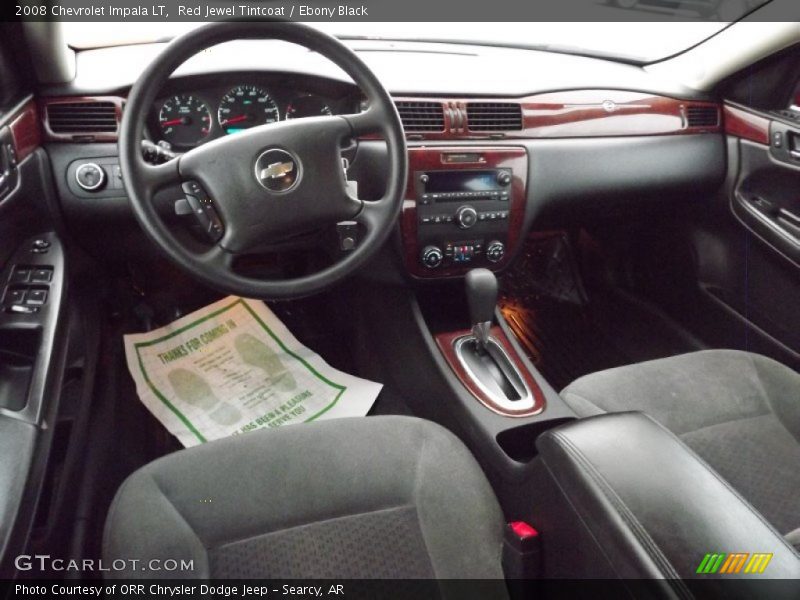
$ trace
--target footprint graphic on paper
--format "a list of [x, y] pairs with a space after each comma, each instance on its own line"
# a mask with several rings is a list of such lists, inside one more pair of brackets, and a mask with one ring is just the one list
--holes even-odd
[[298, 386], [291, 373], [287, 371], [277, 354], [268, 346], [250, 334], [241, 333], [234, 340], [234, 347], [244, 362], [249, 365], [263, 370], [274, 386], [281, 391], [288, 392], [292, 391]]
[[167, 377], [177, 397], [181, 400], [205, 411], [210, 411], [209, 415], [212, 420], [221, 425], [229, 426], [237, 423], [241, 417], [240, 412], [232, 405], [224, 401], [220, 401], [214, 394], [206, 380], [194, 372], [186, 369], [176, 368], [168, 373]]

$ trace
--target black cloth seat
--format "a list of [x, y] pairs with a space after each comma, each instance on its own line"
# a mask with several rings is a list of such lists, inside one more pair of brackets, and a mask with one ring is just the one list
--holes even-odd
[[800, 544], [800, 375], [778, 362], [756, 354], [730, 350], [709, 350], [607, 370], [582, 377], [565, 388], [560, 394], [579, 416], [635, 410], [647, 413], [676, 434], [735, 488], [780, 532], [796, 547]]
[[142, 571], [134, 569], [111, 571], [113, 577], [292, 579], [320, 578], [335, 579], [469, 578], [502, 579], [501, 556], [504, 518], [490, 485], [471, 454], [457, 438], [437, 424], [409, 417], [371, 417], [320, 422], [257, 432], [213, 442], [165, 456], [136, 471], [122, 484], [110, 509], [104, 534], [103, 557], [109, 564], [116, 559], [193, 561], [194, 570], [183, 572]]

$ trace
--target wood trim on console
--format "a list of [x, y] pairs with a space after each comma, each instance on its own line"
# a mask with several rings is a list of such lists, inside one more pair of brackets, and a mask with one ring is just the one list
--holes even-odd
[[[65, 96], [43, 98], [39, 100], [39, 109], [41, 117], [43, 135], [44, 141], [67, 142], [117, 142], [125, 98], [118, 96]], [[82, 102], [109, 102], [115, 105], [115, 117], [117, 124], [116, 132], [56, 133], [50, 129], [48, 119], [47, 106], [56, 104], [71, 103], [79, 103]]]
[[503, 416], [512, 417], [527, 417], [540, 413], [545, 407], [545, 398], [543, 392], [500, 327], [494, 325], [491, 330], [492, 337], [500, 344], [516, 367], [530, 389], [534, 399], [534, 404], [532, 408], [526, 410], [510, 411], [503, 409], [486, 396], [472, 381], [460, 363], [455, 353], [454, 344], [457, 339], [470, 334], [468, 330], [436, 334], [435, 338], [437, 345], [449, 366], [459, 380], [474, 397], [488, 409]]
[[770, 145], [770, 119], [745, 109], [726, 104], [724, 108], [725, 132], [730, 135], [762, 144], [766, 145]]
[[[436, 279], [463, 275], [475, 265], [443, 266], [434, 270], [428, 269], [420, 264], [421, 248], [417, 237], [418, 219], [414, 175], [417, 171], [442, 169], [446, 170], [510, 168], [514, 174], [510, 188], [509, 213], [509, 225], [505, 256], [491, 268], [498, 271], [508, 265], [521, 239], [527, 199], [528, 158], [525, 149], [520, 147], [490, 147], [476, 146], [462, 147], [440, 147], [408, 147], [408, 178], [401, 218], [401, 231], [404, 261], [408, 272], [414, 277], [424, 279]], [[480, 155], [480, 162], [444, 163], [442, 157], [450, 153], [464, 154], [465, 152]]]
[[33, 100], [29, 100], [22, 108], [18, 114], [13, 120], [10, 125], [11, 134], [13, 138], [17, 161], [21, 161], [28, 156], [40, 146], [41, 142], [41, 133], [36, 104]]
[[[409, 140], [475, 140], [625, 136], [717, 133], [721, 131], [720, 105], [714, 102], [681, 99], [623, 90], [592, 89], [552, 92], [517, 98], [459, 98], [396, 96], [394, 101], [427, 102], [442, 102], [444, 117], [444, 130], [440, 132], [406, 132]], [[470, 131], [467, 110], [468, 103], [520, 103], [523, 125], [521, 130], [492, 132], [492, 133]], [[687, 118], [688, 108], [717, 108], [717, 124], [710, 126], [689, 126]]]

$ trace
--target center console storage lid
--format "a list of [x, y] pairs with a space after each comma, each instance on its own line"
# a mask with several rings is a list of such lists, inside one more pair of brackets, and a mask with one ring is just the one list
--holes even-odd
[[[742, 595], [758, 593], [765, 579], [781, 579], [798, 594], [800, 571], [800, 557], [778, 532], [723, 479], [668, 430], [644, 414], [631, 412], [604, 415], [580, 420], [542, 434], [536, 442], [542, 462], [541, 493], [536, 508], [538, 523], [549, 523], [550, 535], [542, 537], [550, 576], [582, 577], [657, 578], [668, 580], [663, 587], [668, 596], [692, 596], [690, 590], [699, 586], [706, 592]], [[763, 573], [745, 573], [745, 567], [737, 573], [697, 573], [706, 554], [773, 554]], [[574, 572], [576, 545], [580, 554], [593, 556], [607, 567], [588, 573]], [[558, 531], [558, 523], [570, 522], [570, 536]], [[680, 581], [692, 577], [692, 582]]]

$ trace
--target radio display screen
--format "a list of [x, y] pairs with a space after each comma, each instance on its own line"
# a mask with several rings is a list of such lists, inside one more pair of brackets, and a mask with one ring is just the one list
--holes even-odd
[[499, 189], [496, 179], [496, 171], [431, 171], [427, 173], [429, 180], [425, 186], [425, 191], [429, 193], [471, 191], [487, 191]]

